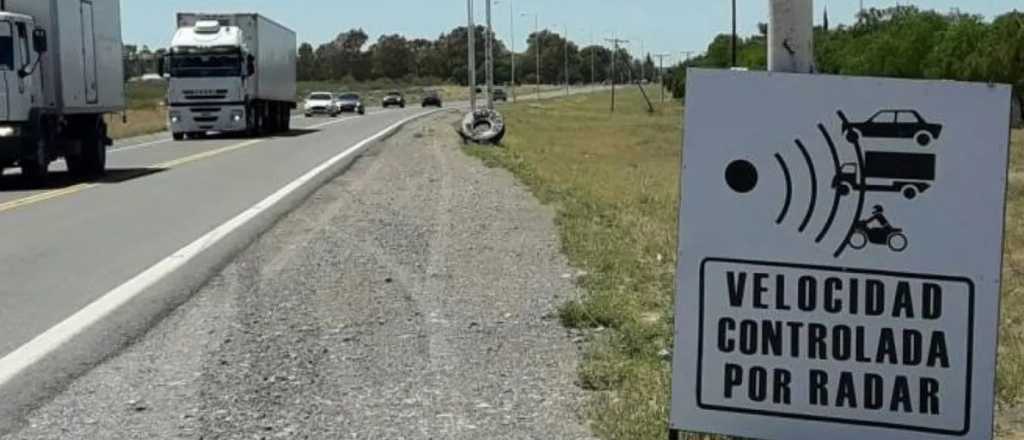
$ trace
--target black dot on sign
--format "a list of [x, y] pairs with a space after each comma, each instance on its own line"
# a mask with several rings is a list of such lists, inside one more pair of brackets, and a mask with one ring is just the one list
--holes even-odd
[[738, 160], [729, 164], [726, 170], [725, 177], [727, 183], [731, 189], [738, 193], [748, 193], [756, 187], [758, 180], [758, 173], [756, 167], [750, 162], [743, 160]]

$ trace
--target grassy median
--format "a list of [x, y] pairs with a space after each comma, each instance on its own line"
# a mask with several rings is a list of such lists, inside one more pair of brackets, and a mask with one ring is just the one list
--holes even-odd
[[[470, 147], [467, 151], [490, 165], [508, 168], [543, 201], [556, 207], [562, 244], [573, 265], [588, 273], [579, 280], [586, 296], [561, 308], [561, 318], [567, 327], [594, 330], [580, 372], [581, 384], [595, 393], [587, 406], [594, 432], [604, 439], [660, 439], [666, 436], [670, 381], [670, 366], [667, 354], [672, 342], [672, 301], [674, 280], [679, 171], [683, 110], [679, 103], [656, 104], [656, 112], [650, 115], [637, 88], [620, 91], [616, 114], [609, 113], [610, 94], [587, 95], [541, 103], [519, 103], [504, 110], [510, 129], [503, 148]], [[1007, 239], [998, 397], [1003, 408], [1024, 403], [1024, 132], [1016, 130], [1014, 138]], [[660, 95], [654, 86], [648, 91], [656, 101]]]

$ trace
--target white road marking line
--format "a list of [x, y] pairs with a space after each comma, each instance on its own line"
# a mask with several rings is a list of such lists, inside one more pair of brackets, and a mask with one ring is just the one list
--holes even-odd
[[69, 342], [76, 336], [113, 313], [121, 307], [204, 251], [271, 207], [335, 164], [359, 152], [366, 146], [408, 122], [440, 110], [433, 110], [412, 115], [380, 131], [321, 164], [261, 201], [112, 290], [82, 309], [15, 350], [0, 360], [0, 385], [9, 382]]
[[132, 150], [137, 149], [144, 148], [156, 145], [170, 142], [173, 139], [161, 139], [163, 140], [158, 140], [144, 143], [112, 148], [107, 150], [109, 153], [113, 153]]

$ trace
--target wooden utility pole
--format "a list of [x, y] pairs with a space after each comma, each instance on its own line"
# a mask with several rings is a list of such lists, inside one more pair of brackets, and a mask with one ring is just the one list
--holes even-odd
[[665, 102], [665, 98], [664, 67], [664, 58], [671, 55], [667, 53], [663, 53], [659, 54], [653, 55], [659, 59], [658, 80], [660, 85], [661, 93], [661, 102]]
[[630, 41], [616, 38], [606, 38], [605, 40], [613, 44], [612, 58], [611, 83], [611, 112], [615, 112], [615, 86], [617, 81], [616, 72], [617, 53], [619, 48], [619, 44], [627, 43]]

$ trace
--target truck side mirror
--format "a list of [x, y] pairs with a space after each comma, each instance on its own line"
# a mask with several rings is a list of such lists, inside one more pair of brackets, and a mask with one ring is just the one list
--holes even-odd
[[255, 60], [256, 62], [255, 57], [251, 54], [249, 54], [246, 59], [247, 63], [247, 66], [248, 76], [251, 76], [255, 74], [256, 67]]
[[33, 30], [33, 43], [34, 49], [37, 53], [41, 54], [47, 52], [48, 48], [47, 35], [45, 29], [38, 28]]
[[166, 61], [166, 57], [162, 56], [157, 59], [157, 67], [158, 73], [162, 79], [165, 75], [166, 70], [165, 65]]

